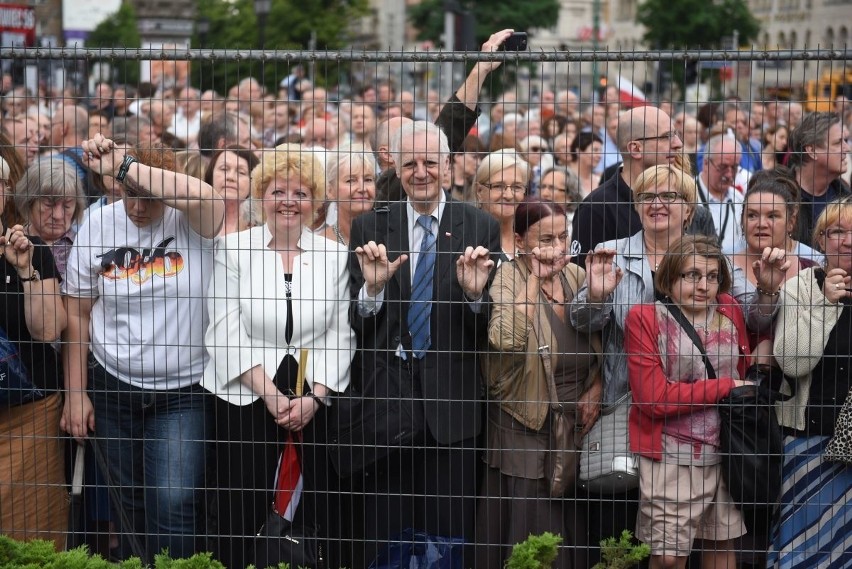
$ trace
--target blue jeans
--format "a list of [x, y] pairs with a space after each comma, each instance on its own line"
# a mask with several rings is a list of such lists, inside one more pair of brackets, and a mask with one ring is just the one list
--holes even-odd
[[112, 486], [111, 494], [121, 527], [120, 555], [124, 559], [135, 553], [131, 547], [129, 535], [138, 538], [145, 562], [152, 563], [154, 555], [166, 547], [173, 558], [189, 557], [197, 551], [196, 544], [201, 516], [207, 457], [207, 434], [210, 423], [209, 394], [198, 385], [178, 390], [158, 391], [136, 388], [113, 377], [100, 364], [90, 367], [90, 394], [95, 414], [95, 434], [92, 441], [102, 458], [101, 467], [106, 469], [107, 484]]

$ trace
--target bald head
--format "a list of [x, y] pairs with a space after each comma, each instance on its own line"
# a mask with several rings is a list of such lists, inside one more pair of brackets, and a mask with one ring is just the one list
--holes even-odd
[[679, 136], [673, 134], [672, 120], [667, 112], [652, 106], [644, 106], [631, 109], [620, 114], [616, 133], [617, 143], [625, 165], [623, 173], [625, 180], [632, 180], [643, 170], [652, 166], [674, 163], [681, 153], [683, 143]]

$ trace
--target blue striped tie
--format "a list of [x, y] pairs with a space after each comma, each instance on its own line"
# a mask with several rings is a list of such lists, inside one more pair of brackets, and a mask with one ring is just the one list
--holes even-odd
[[416, 268], [414, 278], [407, 321], [412, 340], [412, 351], [415, 358], [419, 359], [423, 357], [431, 345], [430, 328], [430, 319], [434, 271], [436, 256], [436, 240], [432, 230], [433, 215], [421, 215], [416, 221], [424, 230], [424, 235], [422, 240]]

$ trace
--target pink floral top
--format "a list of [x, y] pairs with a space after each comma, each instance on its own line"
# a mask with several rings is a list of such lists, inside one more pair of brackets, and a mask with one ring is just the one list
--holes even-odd
[[[690, 465], [707, 465], [721, 462], [718, 454], [720, 419], [716, 405], [697, 405], [692, 412], [669, 416], [664, 419], [662, 445], [664, 458], [668, 463]], [[669, 382], [691, 382], [708, 379], [708, 373], [699, 350], [681, 326], [672, 316], [663, 304], [656, 303], [656, 312], [660, 334], [657, 340], [663, 369]], [[718, 378], [740, 379], [737, 367], [739, 355], [738, 336], [734, 323], [714, 310], [709, 319], [707, 327], [696, 327], [696, 331], [704, 346]]]

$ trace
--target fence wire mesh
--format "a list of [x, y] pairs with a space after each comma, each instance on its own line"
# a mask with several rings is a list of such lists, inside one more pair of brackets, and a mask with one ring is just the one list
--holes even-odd
[[0, 178], [2, 319], [0, 325], [0, 533], [20, 540], [46, 539], [61, 549], [83, 544], [107, 558], [152, 557], [166, 547], [174, 559], [208, 551], [227, 567], [257, 566], [502, 568], [514, 545], [547, 530], [561, 537], [553, 567], [587, 568], [602, 560], [601, 540], [629, 531], [650, 547], [650, 566], [767, 567], [852, 567], [852, 475], [847, 469], [852, 355], [852, 192], [849, 187], [852, 70], [847, 46], [803, 50], [526, 52], [359, 52], [167, 49], [0, 49], [3, 77]]

